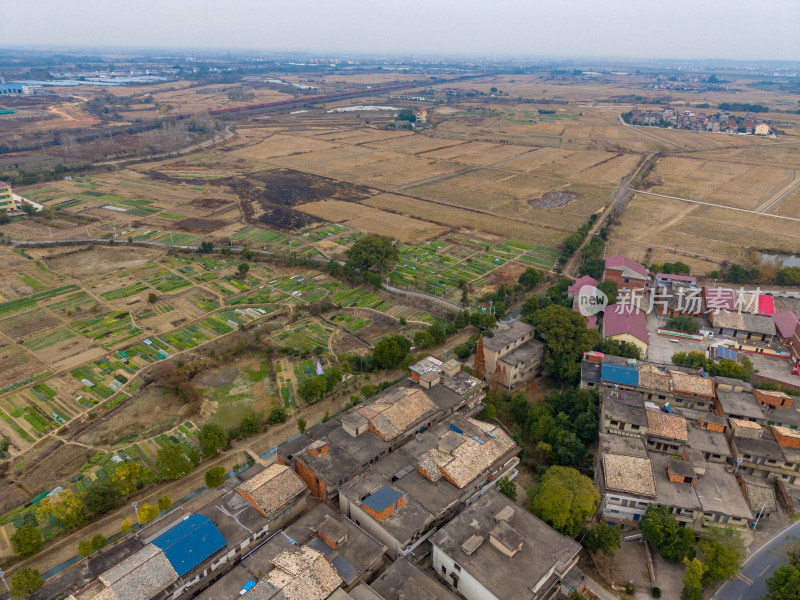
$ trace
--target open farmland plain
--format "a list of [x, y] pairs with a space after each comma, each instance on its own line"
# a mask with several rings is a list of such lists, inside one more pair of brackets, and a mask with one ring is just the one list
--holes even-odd
[[[0, 229], [9, 245], [0, 247], [6, 270], [0, 292], [0, 432], [8, 441], [0, 513], [21, 506], [42, 491], [64, 484], [80, 489], [111, 476], [118, 460], [139, 461], [146, 481], [156, 481], [155, 454], [165, 443], [176, 442], [190, 450], [197, 445], [195, 430], [210, 420], [234, 428], [244, 415], [280, 406], [290, 411], [304, 407], [297, 386], [316, 372], [316, 358], [335, 365], [343, 353], [368, 352], [378, 339], [398, 331], [410, 336], [446, 315], [448, 309], [333, 279], [323, 267], [366, 234], [388, 235], [396, 241], [400, 258], [386, 275], [392, 284], [460, 302], [459, 282], [466, 281], [473, 297], [513, 283], [527, 266], [555, 272], [563, 242], [596, 213], [606, 220], [615, 188], [636, 173], [634, 194], [610, 227], [608, 251], [649, 263], [683, 260], [699, 275], [760, 250], [800, 253], [800, 201], [800, 116], [790, 98], [737, 84], [736, 101], [762, 102], [774, 110], [764, 114], [781, 132], [773, 138], [625, 126], [618, 116], [634, 107], [661, 108], [667, 100], [679, 110], [732, 99], [723, 93], [666, 92], [644, 89], [645, 76], [617, 76], [598, 81], [555, 81], [538, 74], [473, 78], [451, 93], [452, 84], [439, 81], [400, 98], [383, 94], [262, 114], [236, 115], [218, 123], [225, 138], [188, 153], [132, 163], [105, 164], [87, 174], [14, 188], [47, 209], [31, 218], [17, 217]], [[152, 86], [150, 102], [136, 85], [116, 92], [134, 97], [120, 112], [122, 122], [289, 97], [311, 86], [327, 92], [408, 79], [411, 75], [379, 73], [353, 76], [289, 75], [276, 82], [215, 87], [177, 82]], [[203, 401], [193, 405], [150, 383], [161, 366], [234, 344], [248, 330], [283, 351], [275, 360], [255, 350], [215, 364], [195, 379]], [[39, 108], [50, 115], [14, 129], [15, 135], [75, 121], [89, 127], [97, 121], [75, 100]], [[387, 126], [394, 111], [328, 112], [337, 108], [371, 104], [427, 110], [427, 127], [413, 132]], [[197, 253], [202, 243], [263, 251], [245, 274], [238, 273], [239, 256]], [[114, 245], [38, 247], [15, 245], [16, 241], [87, 240]], [[0, 517], [5, 534], [13, 534], [15, 515]], [[59, 161], [71, 150], [61, 145], [52, 152]], [[114, 146], [111, 136], [90, 143]]]

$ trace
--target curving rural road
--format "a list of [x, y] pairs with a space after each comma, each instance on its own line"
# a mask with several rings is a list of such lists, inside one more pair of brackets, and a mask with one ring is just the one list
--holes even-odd
[[748, 558], [735, 578], [725, 583], [712, 598], [712, 600], [758, 600], [767, 594], [766, 579], [771, 576], [775, 568], [782, 565], [785, 561], [780, 548], [794, 538], [800, 538], [800, 521], [797, 521], [783, 530]]

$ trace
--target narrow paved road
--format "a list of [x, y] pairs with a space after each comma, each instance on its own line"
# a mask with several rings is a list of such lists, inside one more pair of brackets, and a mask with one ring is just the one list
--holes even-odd
[[747, 559], [736, 578], [725, 583], [712, 598], [712, 600], [760, 600], [767, 592], [766, 579], [771, 576], [775, 568], [785, 563], [785, 558], [781, 548], [793, 538], [800, 538], [800, 521], [797, 521], [778, 534]]

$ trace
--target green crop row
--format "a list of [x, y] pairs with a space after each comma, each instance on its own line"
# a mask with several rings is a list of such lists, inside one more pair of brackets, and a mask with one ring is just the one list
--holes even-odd
[[80, 289], [76, 284], [70, 284], [60, 287], [38, 292], [27, 296], [6, 302], [0, 303], [0, 315], [15, 312], [34, 305], [37, 301], [58, 296], [69, 292], [76, 291]]

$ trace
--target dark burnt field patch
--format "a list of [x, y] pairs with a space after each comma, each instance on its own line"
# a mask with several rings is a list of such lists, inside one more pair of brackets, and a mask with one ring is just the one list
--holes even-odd
[[324, 222], [321, 218], [295, 210], [295, 206], [325, 200], [335, 200], [351, 202], [359, 202], [378, 194], [376, 190], [342, 181], [289, 169], [272, 169], [267, 171], [213, 181], [214, 185], [227, 185], [240, 199], [242, 211], [246, 220], [252, 223], [260, 223], [281, 230], [299, 230]]

